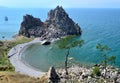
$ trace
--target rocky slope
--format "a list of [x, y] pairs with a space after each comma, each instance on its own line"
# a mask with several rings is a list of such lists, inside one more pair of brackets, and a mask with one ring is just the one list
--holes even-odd
[[73, 21], [68, 15], [62, 7], [57, 6], [54, 10], [50, 10], [50, 12], [48, 14], [47, 20], [44, 22], [42, 22], [39, 18], [35, 18], [31, 15], [27, 15], [23, 17], [23, 23], [22, 21], [20, 29], [19, 31], [19, 35], [22, 35], [28, 37], [41, 37], [45, 39], [55, 38], [59, 38], [63, 36], [72, 35], [80, 35], [81, 33], [81, 29], [78, 24]]
[[[40, 78], [42, 82], [43, 83], [120, 83], [120, 72], [119, 68], [115, 68], [111, 66], [107, 66], [107, 71], [106, 76], [104, 79], [105, 73], [104, 66], [100, 65], [94, 66], [89, 68], [82, 66], [72, 65], [74, 66], [69, 67], [68, 70], [68, 75], [65, 74], [65, 70], [62, 68], [58, 68], [60, 69], [55, 70], [53, 67], [49, 69], [48, 73], [47, 73], [43, 76]], [[94, 67], [99, 67], [100, 71], [100, 75], [96, 75], [97, 73], [97, 71], [92, 69], [96, 68]], [[93, 72], [96, 71], [96, 73]], [[56, 75], [57, 74], [59, 75]]]

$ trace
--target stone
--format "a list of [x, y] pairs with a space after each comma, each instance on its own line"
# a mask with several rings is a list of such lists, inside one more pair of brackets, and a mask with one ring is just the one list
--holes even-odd
[[120, 74], [117, 76], [116, 83], [120, 83]]
[[5, 37], [6, 36], [2, 36], [3, 40]]
[[41, 44], [44, 45], [50, 45], [52, 43], [48, 41], [45, 42]]
[[0, 46], [3, 46], [4, 44], [1, 40], [0, 42]]
[[82, 79], [84, 79], [88, 77], [89, 75], [87, 73], [83, 72], [81, 76], [82, 76]]
[[20, 35], [28, 37], [41, 37], [44, 41], [44, 39], [48, 39], [48, 40], [52, 38], [60, 38], [64, 36], [71, 35], [81, 35], [82, 32], [80, 26], [72, 20], [62, 7], [57, 6], [54, 10], [50, 10], [50, 12], [48, 14], [47, 20], [44, 22], [43, 22], [38, 18], [33, 17], [32, 15], [28, 15], [27, 13], [27, 15], [23, 17], [23, 20], [20, 27], [19, 34]]
[[5, 16], [5, 21], [8, 21], [8, 18], [9, 17]]
[[57, 73], [56, 72], [55, 68], [54, 67], [50, 67], [49, 72], [48, 70], [47, 76], [50, 82], [55, 83], [57, 83], [60, 79]]

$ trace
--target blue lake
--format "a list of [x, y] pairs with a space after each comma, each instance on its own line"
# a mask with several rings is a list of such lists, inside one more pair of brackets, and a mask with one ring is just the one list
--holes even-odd
[[[108, 45], [111, 49], [111, 50], [108, 54], [108, 56], [114, 55], [117, 57], [116, 62], [116, 66], [120, 67], [120, 9], [65, 9], [66, 11], [73, 20], [79, 24], [82, 30], [82, 34], [79, 38], [78, 36], [77, 39], [82, 39], [86, 42], [85, 43], [81, 48], [76, 47], [76, 48], [71, 49], [70, 56], [74, 58], [74, 60], [82, 64], [89, 64], [100, 63], [103, 58], [100, 56], [100, 52], [96, 49], [96, 45], [97, 43], [101, 43], [105, 45]], [[41, 46], [40, 44], [36, 44], [29, 46], [23, 54], [25, 56], [21, 57], [32, 66], [43, 71], [47, 71], [48, 68], [52, 65], [54, 65], [58, 67], [63, 65], [64, 64], [65, 56], [66, 51], [64, 50], [59, 49], [57, 44], [56, 42], [48, 46]], [[14, 34], [18, 33], [22, 19], [23, 15], [28, 14], [32, 14], [33, 16], [41, 18], [42, 22], [43, 21], [47, 18], [47, 11], [48, 13], [49, 9], [15, 9], [14, 9], [4, 8], [0, 9], [2, 11], [0, 14], [0, 22], [1, 20], [0, 27], [0, 39], [2, 40], [7, 39], [11, 39]], [[5, 22], [4, 19], [5, 16], [8, 16], [9, 19], [8, 22]], [[5, 38], [3, 39], [2, 36], [5, 36]]]

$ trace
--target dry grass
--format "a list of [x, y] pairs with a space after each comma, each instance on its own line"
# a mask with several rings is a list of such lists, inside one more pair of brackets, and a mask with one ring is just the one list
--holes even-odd
[[36, 78], [30, 77], [29, 76], [16, 73], [12, 72], [0, 72], [0, 83], [42, 83], [40, 80], [40, 78]]
[[48, 78], [46, 73], [45, 75], [43, 75], [40, 79], [40, 83], [48, 83]]

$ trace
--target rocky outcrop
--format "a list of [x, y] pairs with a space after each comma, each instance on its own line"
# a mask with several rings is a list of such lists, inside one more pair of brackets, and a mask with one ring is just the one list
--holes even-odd
[[48, 70], [47, 76], [49, 80], [49, 83], [51, 82], [52, 83], [58, 83], [59, 80], [60, 82], [60, 79], [57, 73], [56, 72], [55, 68], [54, 67], [50, 67], [49, 72]]
[[19, 35], [22, 35], [28, 37], [41, 37], [45, 39], [55, 38], [59, 38], [63, 36], [72, 35], [79, 35], [81, 34], [81, 30], [78, 24], [73, 21], [65, 11], [62, 7], [57, 6], [54, 10], [50, 10], [50, 12], [48, 14], [47, 20], [44, 22], [43, 23], [40, 19], [36, 18], [32, 17], [34, 16], [28, 15], [24, 16], [23, 18], [23, 22], [21, 23], [20, 32], [19, 30]]
[[43, 22], [41, 22], [41, 20], [37, 18], [35, 18], [31, 15], [27, 15], [23, 17], [23, 23], [22, 21], [21, 26], [19, 31], [19, 35], [24, 35], [22, 36], [30, 37], [34, 36], [35, 37], [41, 36], [44, 32], [45, 31], [41, 29], [44, 29], [42, 28], [43, 24]]
[[46, 21], [46, 22], [48, 25], [47, 26], [51, 27], [49, 28], [54, 28], [59, 29], [63, 31], [62, 34], [67, 35], [77, 35], [81, 34], [80, 27], [79, 28], [78, 24], [74, 23], [74, 22], [68, 15], [62, 7], [57, 6], [54, 10], [52, 10], [48, 13], [48, 17]]
[[[48, 70], [47, 74], [44, 75], [39, 79], [43, 81], [40, 83], [120, 83], [120, 69], [118, 68], [116, 68], [112, 66], [107, 66], [107, 71], [106, 78], [104, 78], [104, 66], [99, 64], [97, 65], [92, 67], [88, 67], [77, 65], [69, 66], [68, 70], [68, 74], [67, 76], [64, 68], [60, 68], [55, 70], [54, 67], [50, 67], [49, 72]], [[92, 71], [94, 71], [94, 67], [99, 67], [99, 69], [101, 74], [99, 75], [96, 74]]]
[[56, 71], [54, 67], [50, 67], [50, 68], [47, 73], [40, 78], [40, 83], [60, 83], [60, 78], [56, 72]]

